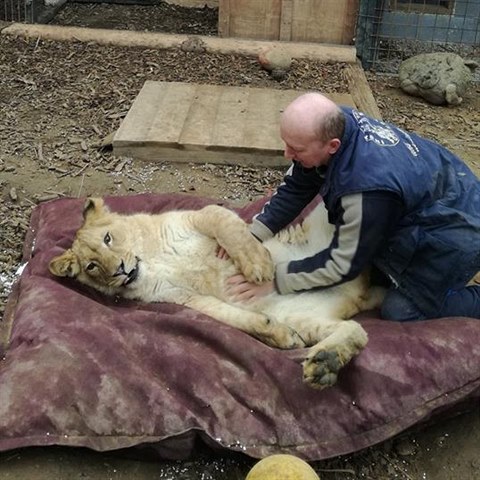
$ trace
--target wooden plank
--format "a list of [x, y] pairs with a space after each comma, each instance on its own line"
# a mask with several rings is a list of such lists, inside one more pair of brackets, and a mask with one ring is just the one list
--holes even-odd
[[276, 151], [281, 155], [283, 151], [283, 143], [279, 134], [279, 121], [281, 113], [287, 105], [302, 93], [301, 91], [291, 90], [257, 89], [251, 89], [248, 104], [248, 111], [245, 132], [244, 143], [255, 149]]
[[313, 42], [319, 42], [342, 45], [351, 45], [353, 41], [359, 5], [359, 0], [220, 0], [219, 9], [219, 31], [221, 36], [270, 40]]
[[219, 0], [218, 23], [218, 35], [221, 37], [227, 37], [231, 36], [230, 33], [230, 21], [231, 13], [230, 4], [230, 0]]
[[279, 40], [280, 22], [282, 0], [220, 0], [219, 11], [219, 25], [222, 25], [222, 37], [228, 24], [228, 36], [233, 37], [269, 40]]
[[[243, 137], [242, 124], [242, 106], [248, 96], [248, 89], [225, 88], [221, 86], [209, 85], [202, 85], [197, 87], [197, 91], [192, 103], [189, 116], [185, 122], [181, 138], [181, 145], [186, 148], [211, 148], [236, 145], [241, 143]], [[236, 124], [232, 129], [232, 122]]]
[[308, 1], [302, 0], [293, 0], [292, 41], [298, 41], [321, 42], [329, 44], [338, 44], [349, 45], [353, 42], [355, 26], [355, 23], [352, 24], [352, 17], [356, 18], [356, 14], [358, 10], [359, 0], [312, 0]]
[[149, 129], [151, 119], [156, 115], [159, 103], [164, 95], [164, 90], [168, 88], [168, 84], [164, 83], [160, 84], [158, 82], [146, 81], [143, 86], [139, 94], [133, 103], [128, 113], [129, 123], [122, 122], [117, 132], [118, 136], [123, 137], [124, 133], [127, 134], [126, 128], [128, 131], [128, 137], [132, 142], [144, 140], [146, 129]]
[[212, 145], [214, 148], [221, 147], [227, 147], [243, 145], [244, 132], [246, 119], [248, 97], [250, 89], [248, 87], [240, 88], [227, 88], [221, 87], [220, 102], [215, 125], [211, 127], [213, 133], [212, 140]]
[[[140, 159], [166, 161], [252, 165], [263, 166], [284, 166], [283, 143], [279, 134], [279, 122], [281, 113], [286, 106], [302, 92], [297, 90], [280, 90], [242, 87], [147, 81], [134, 102], [130, 110], [113, 139], [114, 154], [131, 156]], [[356, 106], [350, 94], [329, 94], [330, 98], [340, 104]]]
[[198, 149], [193, 147], [182, 150], [176, 148], [160, 146], [154, 143], [141, 145], [123, 143], [114, 147], [115, 155], [131, 157], [141, 161], [152, 162], [188, 163], [203, 164], [233, 165], [250, 166], [259, 168], [266, 167], [274, 167], [272, 168], [284, 167], [287, 165], [282, 154], [273, 153], [266, 151], [243, 151], [226, 147], [217, 147], [213, 149]]
[[374, 97], [363, 69], [359, 63], [355, 64], [349, 64], [344, 70], [344, 74], [347, 81], [352, 98], [358, 109], [366, 114], [375, 118], [381, 119], [382, 116]]
[[[194, 84], [181, 84], [181, 88], [176, 88], [180, 85], [175, 82], [170, 83], [166, 82], [160, 82], [159, 90], [162, 92], [157, 97], [156, 107], [153, 115], [149, 119], [144, 112], [145, 119], [150, 122], [147, 135], [145, 139], [147, 141], [161, 137], [164, 144], [175, 145], [179, 144], [185, 121], [189, 113], [196, 87]], [[152, 99], [146, 98], [139, 110], [145, 112], [144, 105]], [[141, 113], [136, 113], [137, 118]]]
[[345, 3], [344, 15], [343, 16], [344, 26], [341, 38], [339, 43], [345, 45], [350, 45], [355, 43], [356, 29], [357, 21], [359, 13], [360, 4], [360, 0], [350, 0]]
[[281, 13], [280, 27], [279, 40], [282, 41], [292, 41], [292, 32], [293, 10], [293, 0], [282, 0]]
[[[220, 88], [212, 85], [196, 84], [194, 93], [190, 99], [190, 107], [187, 115], [184, 120], [179, 140], [179, 145], [208, 145], [211, 141], [211, 126], [215, 124], [219, 100]], [[175, 90], [181, 90], [184, 88], [175, 88]], [[173, 96], [177, 97], [175, 91]]]

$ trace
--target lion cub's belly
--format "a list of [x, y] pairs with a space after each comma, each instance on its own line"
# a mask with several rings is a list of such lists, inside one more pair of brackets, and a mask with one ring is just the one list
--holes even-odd
[[141, 258], [140, 275], [129, 296], [133, 296], [147, 302], [164, 301], [179, 303], [184, 303], [192, 293], [212, 295], [223, 299], [225, 280], [238, 272], [231, 261], [218, 258], [217, 253], [218, 246], [217, 241], [193, 232], [187, 236], [183, 236], [167, 243], [157, 249], [153, 249], [149, 254]]

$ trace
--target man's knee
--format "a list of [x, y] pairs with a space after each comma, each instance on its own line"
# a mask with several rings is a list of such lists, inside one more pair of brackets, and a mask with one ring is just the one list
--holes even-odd
[[453, 317], [458, 316], [474, 318], [480, 318], [480, 286], [476, 285], [477, 286], [469, 286], [459, 290], [449, 292], [446, 298], [440, 314], [443, 317]]
[[405, 296], [396, 289], [391, 288], [387, 293], [381, 308], [381, 315], [383, 319], [394, 321], [409, 321], [420, 320], [426, 318], [423, 314], [412, 301]]

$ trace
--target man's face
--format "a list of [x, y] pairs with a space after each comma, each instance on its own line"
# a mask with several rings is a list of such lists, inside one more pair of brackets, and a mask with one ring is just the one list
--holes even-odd
[[310, 168], [327, 165], [331, 156], [337, 149], [331, 142], [323, 142], [311, 136], [300, 134], [294, 135], [281, 129], [281, 137], [285, 144], [284, 154], [285, 158], [298, 161], [304, 168]]

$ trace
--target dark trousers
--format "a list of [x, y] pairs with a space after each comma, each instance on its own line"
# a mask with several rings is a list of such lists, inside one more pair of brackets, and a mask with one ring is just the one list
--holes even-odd
[[[480, 286], [468, 286], [456, 291], [452, 291], [447, 295], [442, 309], [434, 318], [447, 317], [468, 317], [480, 319]], [[383, 319], [397, 321], [407, 321], [422, 320], [430, 318], [422, 313], [413, 302], [402, 294], [393, 285], [389, 289], [382, 305], [381, 314]]]

